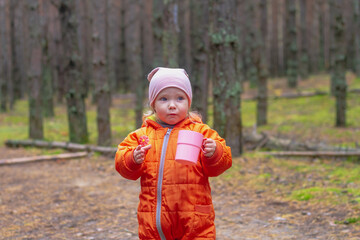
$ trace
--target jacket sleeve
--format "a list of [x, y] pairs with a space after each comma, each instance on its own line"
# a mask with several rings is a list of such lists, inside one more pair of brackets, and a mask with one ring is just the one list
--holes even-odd
[[118, 149], [115, 156], [115, 168], [119, 174], [125, 178], [132, 180], [136, 180], [142, 175], [143, 169], [143, 164], [137, 164], [134, 159], [133, 154], [134, 149], [138, 146], [138, 138], [137, 131], [131, 133], [118, 145]]
[[201, 152], [201, 160], [205, 174], [210, 177], [214, 177], [219, 175], [226, 171], [226, 170], [232, 166], [232, 158], [230, 146], [226, 146], [225, 140], [219, 136], [217, 132], [206, 125], [203, 126], [201, 130], [205, 138], [210, 138], [216, 141], [216, 149], [213, 155], [209, 158], [205, 157]]

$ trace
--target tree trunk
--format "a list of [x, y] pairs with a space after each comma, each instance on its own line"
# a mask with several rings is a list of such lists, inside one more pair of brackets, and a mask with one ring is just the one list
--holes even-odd
[[81, 76], [84, 82], [85, 89], [83, 90], [86, 96], [90, 95], [89, 94], [95, 87], [94, 79], [92, 75], [93, 66], [92, 59], [92, 48], [93, 50], [92, 43], [92, 18], [91, 20], [92, 13], [90, 5], [90, 1], [79, 0], [81, 1], [76, 1], [76, 14], [78, 22], [77, 32], [78, 36], [78, 43], [82, 64], [82, 69]]
[[296, 16], [296, 9], [295, 0], [286, 0], [286, 38], [285, 40], [286, 44], [285, 48], [286, 56], [286, 63], [287, 63], [286, 67], [287, 83], [290, 88], [297, 88], [297, 65], [298, 67], [297, 58], [297, 39]]
[[51, 57], [51, 61], [52, 75], [54, 92], [56, 99], [57, 103], [62, 103], [64, 96], [64, 71], [62, 63], [63, 51], [63, 44], [61, 40], [61, 25], [59, 16], [59, 12], [57, 8], [54, 4], [50, 4], [49, 8], [48, 19], [49, 29], [48, 27], [49, 33], [49, 38], [48, 51]]
[[246, 72], [246, 77], [249, 81], [250, 87], [254, 88], [258, 86], [258, 76], [257, 61], [258, 61], [256, 53], [258, 47], [258, 43], [256, 41], [256, 37], [257, 31], [255, 21], [256, 23], [255, 10], [255, 3], [253, 0], [245, 1], [245, 5], [246, 11], [245, 13], [247, 17], [245, 22], [246, 30], [245, 46], [244, 48]]
[[120, 65], [121, 53], [120, 47], [121, 45], [121, 6], [122, 2], [117, 0], [107, 0], [107, 13], [108, 11], [107, 18], [107, 50], [106, 48], [107, 54], [107, 68], [109, 79], [111, 93], [115, 93], [118, 89], [118, 70]]
[[97, 109], [97, 119], [98, 141], [98, 145], [105, 146], [111, 145], [110, 111], [111, 101], [110, 86], [110, 82], [108, 77], [107, 66], [107, 58], [106, 54], [107, 44], [107, 23], [107, 2], [97, 1], [99, 0], [92, 0], [93, 14], [93, 32], [92, 36], [93, 44], [92, 42], [93, 48], [93, 62], [92, 60], [93, 65], [94, 87], [94, 93]]
[[277, 25], [278, 31], [277, 31], [278, 51], [278, 63], [277, 61], [278, 69], [278, 76], [284, 76], [285, 74], [285, 60], [286, 60], [284, 55], [285, 51], [285, 26], [286, 0], [278, 0], [277, 9], [278, 12], [277, 17]]
[[208, 8], [208, 1], [200, 0], [192, 0], [190, 8], [191, 14], [191, 30], [192, 36], [191, 40], [192, 58], [192, 68], [190, 74], [190, 78], [192, 83], [193, 93], [195, 97], [192, 103], [192, 108], [197, 111], [201, 114], [204, 122], [207, 122], [208, 116], [207, 112], [208, 110], [208, 102], [209, 80], [209, 57], [208, 59], [209, 50], [208, 21], [209, 23]]
[[332, 24], [333, 45], [332, 48], [332, 81], [334, 85], [334, 93], [336, 100], [336, 126], [341, 127], [346, 126], [346, 104], [347, 86], [345, 77], [346, 63], [346, 47], [345, 28], [345, 24], [344, 17], [342, 11], [342, 0], [331, 0], [330, 5]]
[[142, 1], [142, 6], [141, 10], [142, 12], [141, 17], [142, 25], [141, 23], [142, 29], [142, 33], [143, 53], [143, 57], [142, 55], [143, 61], [143, 73], [147, 74], [148, 73], [156, 66], [152, 65], [154, 64], [154, 34], [152, 21], [148, 20], [153, 18], [153, 0], [148, 0], [146, 1]]
[[10, 2], [7, 0], [0, 0], [0, 25], [1, 23], [0, 32], [0, 89], [0, 112], [6, 112], [9, 106], [9, 99], [11, 99], [12, 92], [11, 69], [12, 58], [11, 53], [10, 30], [10, 11], [9, 13], [10, 6]]
[[355, 72], [358, 78], [359, 76], [360, 78], [360, 2], [357, 0], [353, 0], [354, 14], [354, 36], [355, 58], [354, 63], [355, 61]]
[[131, 84], [131, 89], [136, 95], [135, 117], [136, 121], [136, 127], [140, 127], [142, 123], [143, 108], [145, 83], [147, 83], [143, 75], [142, 70], [141, 53], [142, 55], [141, 46], [141, 27], [140, 8], [139, 1], [127, 0], [127, 8], [125, 14], [125, 20], [124, 24], [125, 28], [125, 43], [127, 66], [129, 81]]
[[267, 10], [266, 1], [259, 1], [258, 5], [256, 9], [258, 14], [256, 14], [260, 20], [259, 23], [260, 26], [256, 28], [256, 37], [255, 42], [257, 42], [258, 46], [255, 51], [256, 59], [255, 61], [257, 69], [258, 77], [258, 87], [257, 106], [257, 110], [256, 117], [257, 121], [257, 126], [266, 125], [267, 123], [267, 111], [268, 105], [267, 101], [268, 97], [267, 90], [268, 65], [266, 60], [267, 60], [265, 44], [267, 32], [266, 28]]
[[163, 34], [164, 22], [163, 18], [164, 18], [163, 14], [164, 8], [163, 0], [153, 0], [153, 24], [154, 44], [154, 58], [153, 63], [155, 67], [160, 66], [164, 66], [163, 55]]
[[239, 156], [242, 152], [242, 129], [240, 109], [240, 101], [241, 83], [238, 81], [236, 69], [237, 65], [236, 61], [237, 57], [238, 38], [236, 34], [236, 0], [223, 0], [219, 1], [212, 1], [212, 9], [213, 11], [211, 23], [211, 50], [212, 58], [213, 84], [214, 112], [214, 127], [218, 132], [222, 136], [226, 139], [227, 143], [231, 148], [233, 156]]
[[11, 81], [12, 85], [8, 87], [10, 87], [10, 91], [11, 93], [9, 101], [10, 103], [10, 109], [14, 109], [13, 108], [15, 101], [21, 98], [21, 84], [22, 84], [20, 72], [20, 63], [18, 62], [17, 53], [19, 50], [19, 39], [16, 34], [17, 29], [15, 17], [16, 8], [19, 7], [19, 1], [11, 1], [10, 4], [10, 32], [11, 52], [11, 73], [12, 79]]
[[307, 39], [308, 37], [307, 32], [306, 11], [307, 10], [306, 5], [306, 0], [299, 0], [299, 25], [299, 32], [300, 38], [299, 45], [298, 49], [299, 49], [298, 57], [299, 69], [299, 74], [302, 80], [303, 79], [307, 79], [309, 74], [309, 61], [308, 50]]
[[29, 65], [28, 74], [29, 115], [29, 137], [35, 139], [43, 139], [43, 125], [42, 102], [41, 90], [42, 74], [42, 48], [41, 44], [42, 40], [40, 20], [40, 6], [38, 0], [28, 0], [27, 2], [29, 29], [30, 37], [29, 41], [30, 51], [29, 55], [30, 59]]
[[163, 58], [164, 66], [169, 67], [178, 67], [179, 65], [178, 55], [179, 51], [178, 52], [179, 37], [180, 29], [178, 19], [178, 9], [179, 3], [178, 5], [178, 0], [163, 0], [164, 7], [163, 16], [163, 32], [162, 36], [163, 52]]
[[[178, 50], [179, 56], [178, 55], [179, 62], [179, 66], [185, 69], [191, 76], [192, 74], [192, 59], [191, 52], [192, 54], [191, 37], [191, 33], [192, 35], [190, 28], [191, 28], [190, 17], [190, 0], [181, 0], [183, 1], [179, 1], [178, 5], [179, 11], [178, 9], [179, 20], [178, 18], [180, 31], [178, 37], [179, 35], [179, 52]], [[201, 9], [201, 13], [204, 14], [205, 9]]]
[[75, 5], [74, 0], [61, 0], [59, 7], [59, 11], [61, 23], [62, 40], [64, 48], [63, 51], [63, 63], [66, 98], [68, 114], [69, 136], [71, 142], [81, 143], [88, 142], [88, 135], [86, 114], [85, 101], [86, 93], [84, 81], [83, 82], [81, 71], [82, 71], [81, 58], [78, 43], [77, 32], [78, 26], [75, 14], [74, 15]]
[[49, 31], [49, 7], [50, 1], [41, 1], [40, 8], [42, 20], [41, 18], [41, 25], [43, 33], [42, 48], [42, 77], [41, 92], [43, 100], [43, 113], [45, 117], [52, 117], [56, 114], [54, 112], [53, 95], [54, 95], [53, 90], [53, 81], [52, 74], [51, 57], [49, 49], [50, 40], [51, 42]]
[[[11, 16], [12, 26], [11, 31], [12, 53], [11, 52], [12, 58], [12, 64], [13, 88], [14, 94], [13, 101], [23, 98], [25, 94], [25, 90], [27, 89], [26, 69], [27, 64], [26, 62], [24, 40], [25, 39], [23, 19], [26, 18], [26, 14], [24, 11], [24, 1], [11, 1]], [[15, 103], [11, 103], [12, 106]]]

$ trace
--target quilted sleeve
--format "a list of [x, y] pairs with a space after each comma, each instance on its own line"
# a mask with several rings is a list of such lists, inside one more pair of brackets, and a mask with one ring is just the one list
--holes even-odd
[[231, 150], [229, 146], [226, 146], [226, 143], [224, 139], [219, 136], [219, 134], [208, 126], [204, 124], [204, 128], [203, 126], [201, 130], [205, 138], [210, 138], [216, 141], [216, 150], [214, 154], [209, 158], [205, 157], [202, 152], [201, 155], [201, 159], [204, 171], [205, 174], [210, 177], [214, 177], [219, 175], [226, 171], [226, 170], [232, 166], [232, 161]]
[[132, 180], [137, 180], [142, 174], [143, 170], [143, 166], [142, 164], [138, 164], [134, 161], [133, 154], [134, 149], [138, 146], [138, 136], [137, 131], [131, 133], [118, 145], [118, 149], [115, 156], [115, 168], [119, 174], [125, 178]]

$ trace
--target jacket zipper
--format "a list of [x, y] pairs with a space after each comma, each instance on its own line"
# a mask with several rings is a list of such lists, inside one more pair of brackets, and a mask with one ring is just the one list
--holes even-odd
[[166, 239], [162, 230], [161, 223], [161, 209], [162, 193], [162, 189], [163, 175], [164, 167], [166, 152], [170, 134], [172, 130], [173, 129], [168, 129], [164, 137], [164, 139], [161, 152], [161, 156], [160, 160], [159, 171], [157, 187], [157, 196], [156, 215], [156, 226], [161, 239], [166, 240]]

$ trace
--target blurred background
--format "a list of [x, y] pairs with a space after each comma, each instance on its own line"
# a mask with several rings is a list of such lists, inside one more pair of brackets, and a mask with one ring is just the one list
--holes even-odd
[[[216, 129], [227, 141], [236, 156], [243, 151], [243, 130], [264, 126], [261, 130], [278, 126], [269, 118], [271, 99], [285, 95], [289, 97], [326, 95], [320, 102], [329, 102], [331, 114], [319, 116], [328, 127], [359, 126], [358, 118], [346, 117], [351, 108], [357, 105], [360, 69], [360, 9], [358, 0], [181, 0], [0, 0], [0, 90], [3, 131], [3, 140], [10, 137], [68, 141], [82, 143], [93, 143], [106, 146], [116, 145], [131, 131], [141, 126], [143, 113], [147, 107], [147, 74], [157, 66], [186, 68], [192, 83], [194, 98], [192, 108], [202, 114], [204, 121]], [[351, 116], [360, 116], [359, 107], [351, 111]], [[282, 119], [289, 118], [289, 112], [281, 112]], [[284, 108], [291, 109], [289, 100]], [[19, 123], [13, 130], [13, 123]]]

